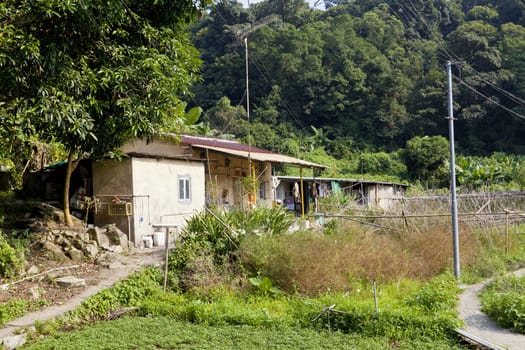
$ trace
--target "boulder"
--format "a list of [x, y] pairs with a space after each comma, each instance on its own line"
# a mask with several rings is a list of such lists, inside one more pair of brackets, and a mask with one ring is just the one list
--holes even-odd
[[13, 350], [18, 348], [24, 345], [27, 341], [27, 336], [25, 333], [23, 334], [8, 336], [0, 340], [0, 344], [8, 350]]
[[95, 263], [101, 266], [105, 267], [109, 267], [109, 265], [113, 262], [117, 260], [117, 255], [109, 252], [105, 252], [101, 254], [96, 258]]
[[33, 286], [27, 290], [27, 294], [34, 300], [36, 300], [40, 299], [42, 294], [42, 290], [37, 286]]
[[49, 259], [59, 261], [67, 261], [68, 259], [66, 255], [64, 253], [61, 247], [51, 242], [47, 241], [44, 244], [43, 248], [46, 252], [46, 255]]
[[80, 262], [84, 259], [84, 255], [82, 251], [72, 246], [68, 248], [67, 248], [66, 252], [69, 257], [70, 257], [72, 261], [76, 262]]
[[90, 237], [87, 231], [82, 231], [84, 232], [78, 232], [77, 235], [78, 240], [80, 240], [84, 242], [88, 242], [90, 241]]
[[83, 250], [87, 256], [92, 258], [96, 256], [99, 252], [99, 250], [95, 243], [88, 243]]
[[105, 229], [105, 233], [110, 241], [111, 245], [117, 245], [121, 246], [125, 253], [128, 249], [128, 240], [126, 234], [121, 231], [116, 225], [112, 224], [111, 225], [107, 225], [103, 227]]
[[72, 238], [77, 237], [78, 233], [74, 231], [68, 230], [67, 230], [63, 232], [62, 235], [68, 238]]
[[40, 271], [37, 266], [33, 265], [32, 265], [27, 269], [26, 273], [29, 275], [34, 275], [40, 272]]
[[122, 254], [124, 251], [124, 249], [119, 245], [111, 245], [107, 250], [116, 254]]
[[96, 241], [97, 245], [101, 248], [106, 249], [110, 246], [110, 241], [108, 237], [101, 228], [97, 227], [93, 227], [88, 230], [88, 232], [90, 240]]
[[71, 242], [72, 246], [79, 250], [84, 251], [87, 244], [87, 242], [83, 240], [78, 237], [71, 239], [70, 244]]
[[86, 283], [84, 279], [78, 278], [74, 276], [65, 276], [56, 279], [56, 283], [61, 286], [65, 288], [72, 288], [84, 286], [86, 285]]

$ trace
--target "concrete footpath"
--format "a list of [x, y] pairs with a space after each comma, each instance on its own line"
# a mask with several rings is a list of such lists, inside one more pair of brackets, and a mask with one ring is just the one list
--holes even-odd
[[18, 340], [13, 338], [21, 338], [21, 336], [16, 336], [17, 331], [23, 328], [34, 326], [36, 321], [44, 321], [53, 319], [61, 316], [67, 312], [76, 308], [85, 300], [91, 296], [102, 290], [110, 287], [115, 283], [129, 275], [131, 272], [135, 271], [144, 266], [153, 265], [158, 265], [164, 262], [164, 248], [158, 248], [152, 249], [136, 250], [129, 254], [121, 257], [118, 260], [122, 263], [121, 267], [114, 269], [105, 269], [100, 272], [97, 277], [98, 282], [88, 287], [80, 293], [74, 296], [66, 302], [60, 305], [56, 305], [34, 312], [24, 315], [24, 316], [6, 323], [0, 330], [0, 343], [9, 349], [16, 348], [9, 344], [15, 344]]
[[[461, 294], [458, 308], [459, 316], [465, 323], [462, 329], [478, 337], [488, 341], [493, 344], [508, 350], [521, 350], [525, 349], [525, 335], [512, 332], [506, 329], [501, 328], [494, 323], [485, 313], [481, 312], [481, 304], [478, 298], [478, 294], [482, 289], [490, 280], [488, 280], [477, 284], [466, 287]], [[519, 277], [525, 276], [525, 268], [512, 273]]]

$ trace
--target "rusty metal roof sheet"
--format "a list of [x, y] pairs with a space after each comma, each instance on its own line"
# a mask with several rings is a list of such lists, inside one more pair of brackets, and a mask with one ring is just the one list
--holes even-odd
[[247, 158], [249, 157], [256, 161], [267, 161], [277, 163], [282, 163], [314, 168], [326, 169], [327, 167], [323, 165], [280, 154], [274, 153], [270, 151], [256, 147], [250, 146], [231, 140], [226, 140], [217, 138], [191, 135], [182, 135], [182, 142], [194, 147], [206, 149], [215, 151], [235, 156]]

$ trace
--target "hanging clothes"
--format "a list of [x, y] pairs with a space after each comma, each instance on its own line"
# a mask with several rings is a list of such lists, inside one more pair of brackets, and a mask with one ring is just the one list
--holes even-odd
[[301, 198], [300, 187], [298, 183], [296, 182], [295, 181], [293, 188], [293, 193], [294, 201], [295, 203], [299, 203], [301, 202]]

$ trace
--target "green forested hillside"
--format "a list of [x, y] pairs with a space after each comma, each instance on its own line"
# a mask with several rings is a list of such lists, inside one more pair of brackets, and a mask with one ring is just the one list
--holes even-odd
[[[233, 0], [168, 1], [26, 0], [9, 0], [0, 3], [0, 109], [0, 171], [10, 170], [16, 177], [66, 155], [72, 170], [82, 156], [105, 157], [131, 138], [148, 137], [159, 131], [181, 132], [190, 131], [234, 137], [268, 149], [322, 163], [331, 167], [324, 175], [377, 177], [396, 180], [418, 180], [429, 186], [447, 186], [447, 93], [445, 63], [453, 60], [457, 151], [459, 155], [458, 184], [470, 186], [516, 183], [506, 188], [525, 188], [525, 143], [522, 136], [525, 131], [525, 2], [521, 0], [324, 0], [325, 10], [311, 9], [305, 0], [267, 0], [245, 7]], [[250, 125], [247, 116], [245, 47], [242, 37], [248, 37]], [[203, 107], [200, 123], [193, 125], [200, 111], [190, 107]]]
[[202, 82], [193, 89], [195, 95], [192, 102], [203, 107], [205, 111], [202, 119], [220, 134], [231, 134], [246, 139], [245, 50], [236, 34], [240, 31], [248, 32], [250, 105], [252, 125], [252, 137], [257, 145], [290, 154], [321, 147], [337, 159], [346, 158], [355, 151], [394, 151], [416, 136], [433, 135], [447, 135], [446, 82], [445, 64], [448, 59], [457, 62], [453, 69], [454, 83], [457, 150], [464, 155], [488, 155], [494, 152], [525, 153], [523, 134], [525, 129], [525, 3], [521, 0], [388, 0], [325, 0], [326, 10], [312, 10], [303, 0], [267, 0], [245, 8], [237, 1], [221, 1], [192, 28], [193, 40], [204, 61]]

